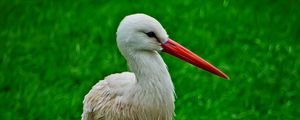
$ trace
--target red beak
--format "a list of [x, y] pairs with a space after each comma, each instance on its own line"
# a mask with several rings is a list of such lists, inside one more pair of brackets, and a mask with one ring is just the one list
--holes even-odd
[[231, 79], [228, 76], [218, 69], [203, 59], [192, 52], [176, 42], [170, 39], [167, 42], [162, 44], [163, 49], [162, 51], [179, 58], [189, 63], [194, 65], [195, 66], [200, 68], [217, 75], [228, 80]]

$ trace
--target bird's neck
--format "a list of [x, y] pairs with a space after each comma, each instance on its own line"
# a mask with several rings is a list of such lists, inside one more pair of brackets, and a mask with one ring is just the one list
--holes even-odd
[[158, 93], [164, 92], [161, 94], [172, 94], [173, 97], [174, 89], [173, 84], [170, 77], [167, 67], [160, 55], [155, 51], [138, 51], [138, 52], [126, 57], [130, 71], [131, 71], [136, 75], [137, 83], [141, 88], [142, 89], [151, 90], [155, 90], [151, 92], [160, 92]]
[[127, 62], [128, 60], [129, 69], [135, 74], [137, 82], [128, 93], [131, 98], [132, 102], [144, 109], [141, 110], [150, 113], [157, 113], [153, 116], [158, 116], [162, 118], [167, 120], [172, 119], [173, 115], [175, 98], [174, 97], [174, 89], [167, 67], [161, 57], [157, 52], [142, 51], [126, 56]]

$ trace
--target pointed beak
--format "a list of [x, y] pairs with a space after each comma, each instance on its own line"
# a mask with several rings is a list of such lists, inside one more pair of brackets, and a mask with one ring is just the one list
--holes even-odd
[[162, 44], [163, 49], [162, 51], [179, 58], [197, 67], [212, 73], [217, 75], [228, 80], [230, 79], [228, 76], [218, 69], [200, 57], [195, 54], [178, 43], [170, 39], [167, 42], [163, 43]]

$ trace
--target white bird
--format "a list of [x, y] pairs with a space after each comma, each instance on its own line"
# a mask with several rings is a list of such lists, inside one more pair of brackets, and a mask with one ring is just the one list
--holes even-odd
[[169, 38], [167, 33], [160, 23], [156, 19], [144, 14], [134, 14], [125, 17], [121, 22], [117, 30], [117, 45], [122, 55], [126, 58], [130, 72], [126, 72], [109, 75], [95, 85], [93, 87], [85, 97], [83, 103], [84, 104], [82, 116], [82, 120], [172, 120], [174, 113], [174, 87], [166, 65], [158, 52], [160, 51], [168, 53], [192, 64], [198, 67], [229, 80], [228, 76], [204, 60], [182, 46]]

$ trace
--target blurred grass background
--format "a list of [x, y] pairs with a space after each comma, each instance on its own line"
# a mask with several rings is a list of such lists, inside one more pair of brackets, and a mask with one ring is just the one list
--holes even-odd
[[122, 1], [80, 0], [74, 1], [68, 0], [62, 1], [40, 0], [1, 0], [0, 5], [0, 120], [19, 120], [23, 119], [30, 120], [56, 120], [79, 119], [82, 112], [82, 101], [84, 96], [97, 81], [110, 74], [127, 70], [126, 62], [117, 49], [115, 38], [116, 28], [123, 17], [133, 13], [145, 13], [158, 19], [168, 32], [170, 37], [182, 44], [218, 67], [230, 76], [232, 80], [227, 81], [205, 72], [166, 54], [162, 54], [168, 66], [176, 88], [177, 97], [176, 106], [176, 120], [219, 120], [250, 119], [257, 120], [270, 119], [295, 120], [300, 118], [300, 84], [299, 73], [300, 61], [299, 57], [300, 47], [299, 43], [300, 31], [300, 0], [259, 0], [245, 1], [231, 0], [169, 1], [164, 2], [160, 0], [142, 1]]

